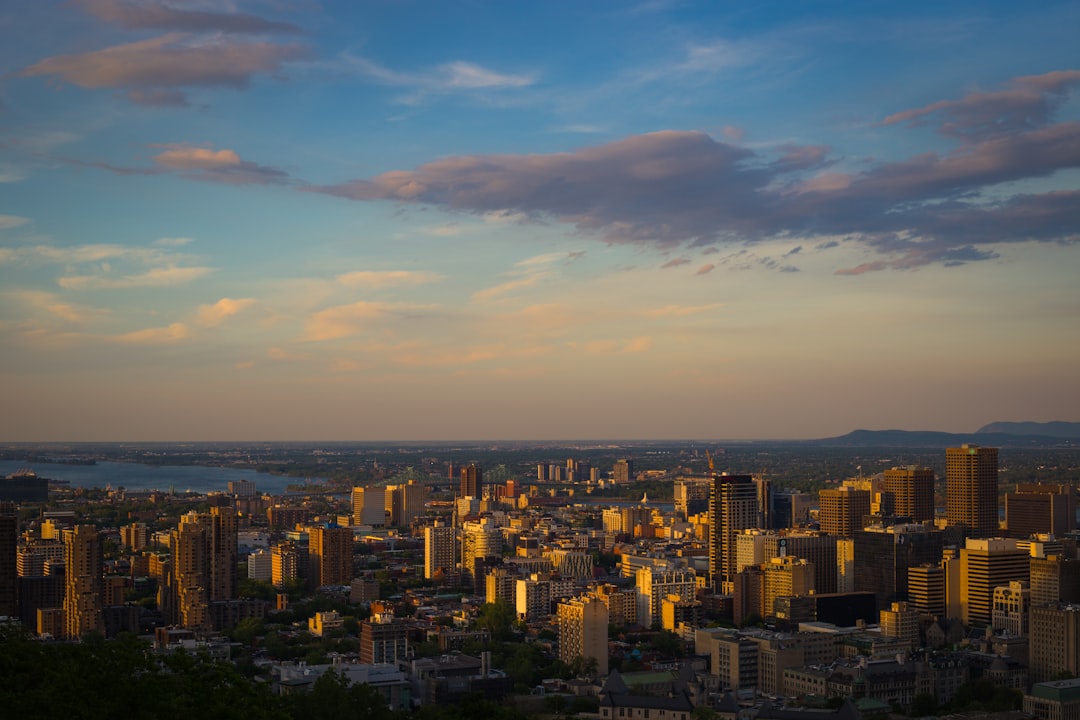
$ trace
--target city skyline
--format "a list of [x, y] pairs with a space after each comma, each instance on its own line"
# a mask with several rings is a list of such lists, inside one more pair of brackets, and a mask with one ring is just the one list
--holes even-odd
[[755, 6], [671, 1], [580, 4], [269, 2], [59, 0], [0, 9], [0, 69], [0, 377], [10, 409], [0, 424], [3, 441], [622, 439], [830, 437], [859, 428], [973, 432], [990, 421], [1078, 421], [1080, 345], [1080, 65], [1075, 58], [1076, 3], [920, 3], [870, 8], [854, 3]]

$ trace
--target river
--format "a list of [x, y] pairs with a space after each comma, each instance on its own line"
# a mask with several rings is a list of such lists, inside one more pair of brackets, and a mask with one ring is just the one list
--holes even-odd
[[261, 473], [251, 470], [203, 466], [154, 466], [131, 463], [99, 462], [94, 465], [68, 465], [57, 463], [33, 463], [0, 460], [0, 478], [28, 467], [40, 476], [53, 480], [67, 481], [71, 487], [88, 488], [123, 487], [128, 490], [191, 491], [202, 494], [213, 491], [227, 492], [228, 481], [249, 480], [255, 482], [259, 493], [283, 494], [289, 484], [301, 484], [305, 480]]

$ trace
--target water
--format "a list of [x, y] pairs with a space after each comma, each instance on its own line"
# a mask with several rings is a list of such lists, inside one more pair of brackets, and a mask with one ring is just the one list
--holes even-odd
[[86, 488], [122, 487], [135, 491], [191, 491], [202, 494], [213, 491], [227, 492], [229, 481], [249, 480], [255, 482], [257, 491], [261, 493], [282, 494], [290, 484], [302, 484], [305, 480], [259, 473], [249, 470], [202, 466], [152, 466], [130, 463], [99, 462], [95, 465], [67, 465], [56, 463], [31, 464], [24, 461], [12, 461], [0, 460], [0, 477], [4, 477], [17, 471], [28, 467], [40, 476], [53, 480], [65, 480], [71, 487]]

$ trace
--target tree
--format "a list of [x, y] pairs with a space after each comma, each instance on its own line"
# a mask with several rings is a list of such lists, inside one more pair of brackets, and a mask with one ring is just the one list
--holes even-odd
[[938, 706], [935, 696], [929, 693], [919, 693], [914, 698], [908, 714], [913, 717], [921, 717], [933, 715], [937, 713]]

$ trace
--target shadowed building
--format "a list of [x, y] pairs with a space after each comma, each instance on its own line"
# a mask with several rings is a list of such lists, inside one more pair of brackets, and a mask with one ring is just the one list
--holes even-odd
[[930, 468], [915, 466], [889, 468], [884, 473], [883, 490], [893, 496], [893, 512], [898, 516], [910, 518], [914, 522], [932, 521], [934, 517], [934, 473]]
[[756, 527], [759, 513], [757, 487], [751, 475], [713, 475], [710, 495], [709, 516], [710, 540], [709, 545], [709, 576], [716, 588], [730, 587], [737, 573], [736, 537], [742, 530]]
[[959, 525], [965, 528], [968, 537], [982, 538], [997, 536], [999, 531], [998, 494], [998, 449], [965, 444], [958, 448], [946, 448], [946, 516], [949, 525]]
[[64, 636], [69, 639], [78, 639], [89, 632], [104, 632], [102, 596], [103, 586], [103, 560], [101, 536], [96, 527], [87, 525], [78, 525], [72, 528], [66, 529], [62, 532], [65, 549], [65, 591], [63, 608]]
[[1074, 531], [1076, 527], [1075, 514], [1074, 489], [1068, 485], [1032, 484], [1019, 484], [1014, 492], [1005, 494], [1005, 512], [1007, 532], [1010, 537], [1025, 538], [1039, 534], [1050, 534], [1061, 538]]

